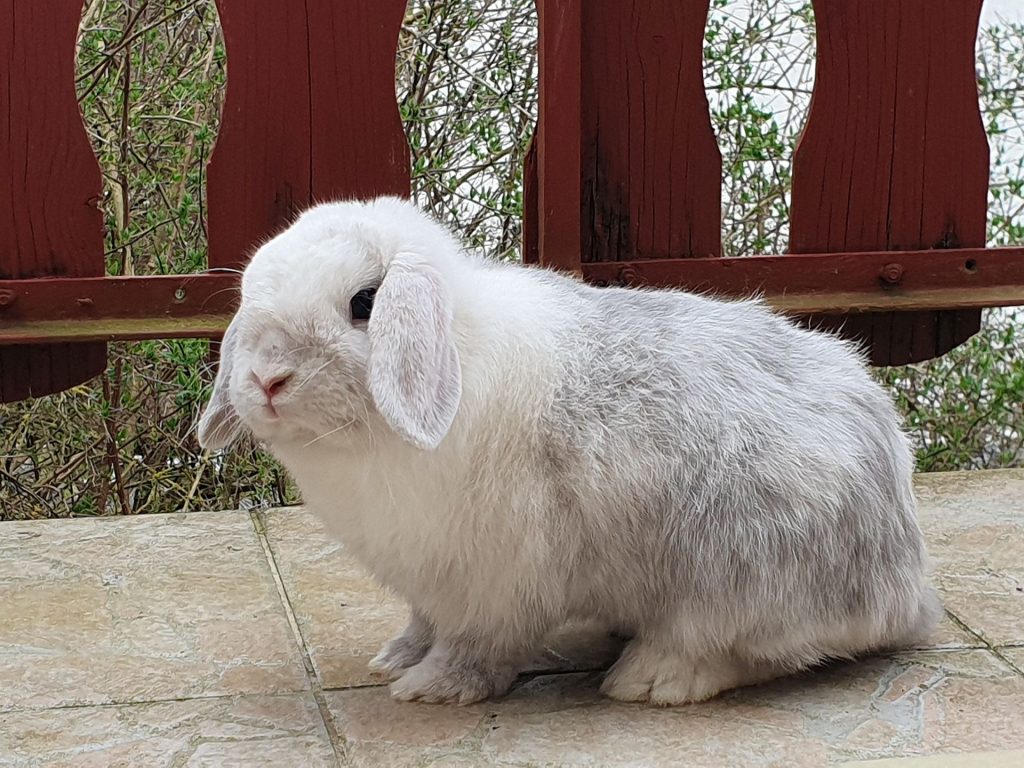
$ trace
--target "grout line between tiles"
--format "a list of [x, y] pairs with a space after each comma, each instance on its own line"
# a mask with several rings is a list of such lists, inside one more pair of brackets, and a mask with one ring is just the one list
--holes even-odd
[[1024, 670], [1014, 662], [1002, 653], [1000, 649], [992, 647], [990, 651], [995, 655], [1021, 677], [1024, 677]]
[[995, 646], [988, 641], [981, 633], [972, 628], [949, 608], [944, 608], [945, 612], [949, 619], [961, 629], [974, 637], [983, 644], [983, 650], [987, 650], [994, 655], [1014, 672], [1019, 676], [1024, 677], [1024, 671], [1000, 651], [1000, 647]]
[[301, 632], [296, 616], [278, 567], [275, 555], [267, 537], [265, 524], [259, 512], [252, 510], [250, 516], [256, 533], [259, 540], [276, 586], [282, 606], [296, 642], [300, 649], [307, 674], [311, 674], [315, 679], [315, 669], [312, 663], [310, 651]]
[[0, 716], [30, 713], [40, 713], [54, 711], [98, 708], [102, 709], [193, 702], [197, 703], [234, 700], [252, 698], [289, 698], [303, 692], [289, 691], [269, 692], [227, 693], [178, 696], [149, 699], [128, 699], [120, 701], [114, 701], [71, 703], [42, 706], [17, 706], [5, 709], [0, 707]]
[[312, 655], [299, 626], [295, 612], [279, 569], [276, 558], [266, 533], [265, 519], [259, 511], [250, 509], [250, 516], [256, 533], [262, 547], [279, 595], [280, 600], [301, 655], [309, 683], [311, 693], [315, 701], [339, 767], [347, 764], [343, 740], [338, 732], [323, 694], [323, 689], [312, 660]]

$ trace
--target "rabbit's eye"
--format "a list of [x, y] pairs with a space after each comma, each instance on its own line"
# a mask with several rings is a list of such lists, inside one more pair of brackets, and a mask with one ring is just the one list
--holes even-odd
[[373, 303], [377, 288], [365, 288], [354, 294], [350, 301], [351, 313], [352, 319], [365, 321], [369, 319], [372, 311]]

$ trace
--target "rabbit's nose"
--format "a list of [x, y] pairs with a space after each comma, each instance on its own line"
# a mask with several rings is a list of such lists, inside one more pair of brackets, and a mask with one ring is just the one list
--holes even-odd
[[271, 376], [261, 377], [254, 372], [252, 374], [253, 378], [265, 394], [269, 403], [284, 389], [293, 377], [293, 372], [282, 372]]

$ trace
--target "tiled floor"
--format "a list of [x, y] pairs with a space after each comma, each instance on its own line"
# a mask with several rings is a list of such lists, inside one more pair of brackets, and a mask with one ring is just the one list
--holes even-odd
[[921, 476], [918, 487], [922, 516], [949, 615], [927, 648], [840, 666], [732, 694], [703, 705], [661, 710], [609, 702], [598, 696], [599, 670], [615, 652], [615, 642], [583, 627], [561, 633], [506, 699], [465, 708], [395, 703], [365, 665], [382, 641], [403, 624], [405, 609], [376, 589], [308, 513], [296, 508], [265, 513], [217, 512], [155, 517], [0, 523], [0, 766], [145, 766], [522, 766], [866, 766], [889, 767], [894, 756], [945, 755], [920, 762], [921, 768], [947, 768], [954, 753], [972, 753], [956, 766], [1024, 766], [1024, 471]]

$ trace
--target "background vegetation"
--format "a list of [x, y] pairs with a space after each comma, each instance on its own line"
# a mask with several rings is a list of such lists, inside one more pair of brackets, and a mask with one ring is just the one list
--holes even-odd
[[[103, 378], [64, 394], [0, 407], [0, 518], [137, 513], [291, 503], [296, 491], [276, 464], [251, 444], [215, 459], [200, 454], [191, 431], [208, 384], [205, 341], [168, 341], [111, 345], [110, 368]], [[78, 89], [83, 114], [104, 171], [108, 271], [112, 274], [183, 273], [205, 267], [204, 172], [215, 138], [227, 68], [213, 1], [88, 0], [85, 4], [79, 52]], [[520, 233], [522, 159], [536, 114], [535, 0], [411, 0], [397, 54], [397, 91], [412, 150], [416, 197], [496, 258], [517, 258]], [[723, 199], [725, 249], [730, 256], [786, 249], [790, 160], [813, 85], [813, 24], [809, 3], [798, 0], [713, 0], [705, 53], [706, 80], [726, 171]], [[917, 444], [921, 470], [1015, 466], [1024, 464], [1024, 369], [1023, 314], [1013, 311], [991, 311], [982, 334], [946, 358], [922, 365], [877, 371], [901, 405]], [[993, 244], [1024, 243], [1024, 25], [1003, 23], [986, 29], [979, 40], [979, 89], [994, 151], [989, 236]]]

